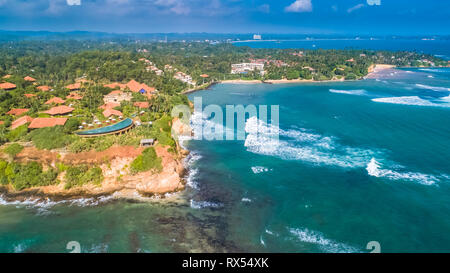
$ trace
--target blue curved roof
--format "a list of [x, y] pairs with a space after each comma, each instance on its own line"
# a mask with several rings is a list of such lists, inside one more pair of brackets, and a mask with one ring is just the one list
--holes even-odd
[[98, 135], [112, 133], [116, 131], [119, 131], [133, 125], [133, 121], [129, 118], [112, 125], [100, 128], [89, 130], [84, 131], [76, 132], [77, 135]]

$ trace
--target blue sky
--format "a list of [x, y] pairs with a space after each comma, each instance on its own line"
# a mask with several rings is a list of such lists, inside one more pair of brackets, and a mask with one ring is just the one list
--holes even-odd
[[61, 31], [84, 30], [124, 33], [185, 32], [244, 33], [296, 33], [319, 34], [393, 34], [397, 35], [430, 34], [450, 34], [450, 1], [446, 0], [0, 0], [0, 30], [38, 30]]

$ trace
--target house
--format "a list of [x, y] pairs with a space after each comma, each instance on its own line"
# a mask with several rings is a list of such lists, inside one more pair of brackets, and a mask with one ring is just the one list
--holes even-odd
[[128, 92], [124, 92], [120, 90], [115, 90], [104, 96], [103, 101], [106, 103], [104, 104], [113, 103], [119, 103], [123, 101], [129, 101], [132, 99], [132, 95]]
[[104, 109], [104, 110], [108, 109], [112, 109], [121, 105], [120, 103], [116, 102], [109, 102], [99, 107], [100, 109]]
[[29, 109], [11, 109], [11, 110], [6, 113], [6, 114], [11, 115], [13, 115], [18, 116], [23, 114], [29, 111]]
[[33, 118], [29, 117], [31, 116], [26, 115], [26, 116], [21, 117], [16, 120], [12, 122], [11, 126], [11, 130], [13, 130], [25, 124], [32, 122]]
[[71, 84], [66, 86], [66, 88], [73, 91], [74, 90], [79, 90], [81, 87], [81, 83], [77, 82], [78, 83]]
[[16, 87], [16, 85], [8, 82], [4, 83], [1, 83], [0, 85], [0, 89], [7, 90], [15, 89]]
[[203, 78], [207, 78], [210, 76], [207, 74], [203, 74], [199, 76]]
[[28, 98], [36, 97], [36, 95], [34, 94], [24, 94], [25, 97]]
[[45, 92], [50, 90], [51, 88], [48, 86], [39, 86], [36, 88], [40, 91], [44, 91]]
[[84, 97], [80, 95], [75, 92], [71, 92], [68, 96], [65, 97], [68, 99], [80, 100]]
[[245, 63], [233, 64], [231, 65], [232, 71], [231, 69], [231, 74], [245, 74], [251, 71], [257, 70], [261, 72], [260, 73], [262, 76], [264, 73], [264, 63], [252, 62], [250, 63]]
[[30, 129], [35, 129], [47, 127], [53, 127], [58, 125], [62, 126], [66, 123], [67, 119], [68, 118], [35, 118], [30, 124], [28, 127]]
[[141, 139], [140, 144], [140, 146], [144, 147], [148, 147], [153, 145], [154, 143], [154, 139]]
[[27, 76], [25, 77], [24, 78], [25, 81], [34, 82], [37, 80], [29, 76]]
[[44, 103], [47, 104], [61, 104], [65, 103], [65, 100], [62, 99], [58, 97], [53, 97], [53, 98], [49, 100], [46, 102]]
[[149, 102], [135, 102], [133, 105], [136, 107], [140, 108], [145, 109], [149, 108]]
[[174, 78], [191, 85], [196, 85], [192, 82], [192, 78], [191, 76], [179, 71], [175, 73]]
[[124, 89], [128, 86], [125, 84], [123, 84], [115, 82], [116, 83], [112, 83], [103, 85], [105, 87], [113, 89]]
[[136, 80], [132, 80], [130, 81], [125, 85], [133, 92], [139, 92], [142, 88], [141, 89], [141, 84], [135, 81]]
[[102, 114], [107, 118], [111, 116], [115, 116], [119, 117], [123, 116], [122, 112], [120, 112], [120, 111], [108, 108], [109, 109], [104, 110]]
[[47, 111], [43, 112], [52, 115], [62, 115], [70, 113], [74, 111], [74, 108], [63, 105], [64, 106], [60, 106], [54, 107], [52, 108]]

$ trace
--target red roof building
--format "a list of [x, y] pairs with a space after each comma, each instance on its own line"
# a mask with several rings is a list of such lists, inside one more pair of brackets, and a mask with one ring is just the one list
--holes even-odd
[[51, 99], [44, 103], [47, 104], [61, 104], [65, 103], [65, 100], [62, 99], [58, 97], [55, 97]]
[[135, 102], [133, 105], [136, 107], [144, 109], [147, 108], [149, 108], [149, 102]]
[[199, 76], [203, 78], [207, 78], [210, 76], [207, 74], [203, 74]]
[[4, 121], [0, 121], [0, 125], [3, 125], [4, 123]]
[[45, 92], [50, 90], [51, 88], [48, 86], [39, 86], [36, 88], [40, 91], [44, 91]]
[[119, 88], [120, 89], [124, 89], [128, 86], [125, 84], [117, 83], [116, 81], [116, 83], [106, 84], [103, 86], [105, 87], [113, 89]]
[[1, 78], [7, 79], [11, 77], [12, 75], [9, 74], [4, 76]]
[[25, 97], [29, 98], [36, 97], [36, 95], [34, 94], [24, 94]]
[[67, 119], [68, 118], [35, 118], [28, 127], [30, 129], [35, 129], [47, 127], [53, 127], [59, 125], [63, 126], [66, 123]]
[[34, 82], [37, 80], [29, 76], [27, 76], [25, 77], [24, 78], [25, 81]]
[[62, 115], [67, 114], [73, 112], [74, 108], [63, 105], [64, 106], [60, 106], [54, 107], [49, 110], [44, 112], [45, 113], [52, 115]]
[[4, 83], [1, 83], [0, 85], [0, 89], [7, 90], [15, 89], [16, 87], [16, 85], [8, 82]]
[[107, 109], [103, 111], [103, 115], [107, 118], [111, 116], [116, 116], [118, 117], [123, 116], [122, 112], [121, 112], [117, 110], [111, 109]]
[[68, 99], [80, 100], [84, 97], [74, 92], [72, 92], [67, 96], [65, 97]]
[[30, 118], [32, 117], [26, 115], [26, 116], [21, 117], [16, 120], [12, 122], [11, 127], [12, 130], [16, 129], [16, 128], [28, 123], [32, 122], [33, 118]]
[[14, 115], [17, 116], [25, 113], [29, 111], [29, 109], [11, 109], [11, 110], [6, 113], [6, 114], [10, 115]]
[[104, 109], [104, 110], [108, 109], [112, 109], [121, 105], [120, 103], [116, 102], [109, 102], [99, 107], [100, 109]]
[[72, 90], [77, 90], [81, 88], [81, 83], [78, 82], [78, 83], [71, 84], [66, 86], [67, 89]]
[[136, 80], [132, 80], [130, 81], [125, 85], [133, 92], [139, 92], [142, 88], [141, 89], [141, 84], [135, 81]]

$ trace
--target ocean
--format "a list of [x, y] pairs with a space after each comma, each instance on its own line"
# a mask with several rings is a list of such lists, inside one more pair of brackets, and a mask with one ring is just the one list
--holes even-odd
[[[215, 104], [224, 109], [226, 105], [279, 105], [279, 125], [267, 124], [258, 117], [247, 117], [244, 140], [190, 140], [183, 143], [192, 152], [186, 160], [190, 170], [186, 178], [188, 182], [186, 191], [146, 203], [127, 201], [115, 201], [107, 197], [98, 200], [84, 199], [67, 202], [7, 202], [0, 198], [0, 252], [70, 252], [65, 247], [69, 241], [79, 242], [82, 252], [368, 252], [367, 243], [377, 241], [382, 252], [450, 252], [450, 163], [450, 68], [405, 68], [384, 74], [377, 78], [358, 81], [290, 84], [218, 84], [209, 89], [190, 94], [190, 99], [201, 97], [204, 105]], [[263, 132], [276, 131], [279, 135], [279, 141], [275, 147], [261, 134], [255, 136], [255, 127]], [[208, 117], [196, 116], [201, 124], [212, 124]], [[224, 128], [235, 133], [235, 128]], [[437, 50], [432, 54], [444, 54]]]

